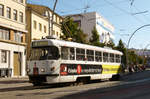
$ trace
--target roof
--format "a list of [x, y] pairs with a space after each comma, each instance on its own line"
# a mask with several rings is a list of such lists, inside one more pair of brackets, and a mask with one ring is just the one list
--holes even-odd
[[94, 50], [106, 52], [120, 54], [118, 55], [123, 55], [122, 52], [118, 51], [119, 50], [114, 50], [109, 48], [108, 50], [108, 48], [104, 48], [90, 45], [84, 44], [73, 42], [61, 40], [53, 39], [44, 39], [35, 41], [32, 42], [44, 41], [48, 41], [48, 44], [60, 46], [72, 47], [81, 48], [89, 49]]
[[[42, 5], [29, 4], [28, 2], [27, 7], [29, 7], [33, 9], [33, 10], [42, 15], [44, 14], [42, 13], [46, 12], [44, 11], [48, 9], [50, 12], [53, 12], [50, 8]], [[54, 14], [63, 19], [63, 17], [54, 12]]]

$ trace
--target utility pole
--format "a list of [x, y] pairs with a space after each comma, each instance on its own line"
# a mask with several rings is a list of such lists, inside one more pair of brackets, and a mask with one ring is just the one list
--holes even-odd
[[[54, 17], [54, 13], [56, 6], [58, 0], [56, 0], [52, 11], [52, 17], [50, 17], [49, 8], [47, 9], [48, 15], [48, 20], [49, 28], [49, 32], [47, 38], [51, 38], [49, 37], [53, 35], [53, 23]], [[51, 20], [51, 18], [52, 18], [52, 19]], [[51, 22], [51, 23], [50, 24], [50, 22]]]
[[54, 13], [56, 6], [58, 0], [55, 0], [55, 3], [53, 9], [52, 15], [51, 26], [51, 33], [53, 36], [53, 23], [54, 17]]

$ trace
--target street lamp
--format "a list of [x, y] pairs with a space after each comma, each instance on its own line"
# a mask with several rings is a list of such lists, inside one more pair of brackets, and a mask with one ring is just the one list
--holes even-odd
[[136, 32], [142, 28], [149, 26], [150, 26], [150, 24], [145, 24], [147, 25], [144, 25], [136, 29], [132, 34], [129, 39], [127, 44], [126, 57], [126, 62], [127, 68], [129, 68], [128, 63], [128, 50], [131, 39]]

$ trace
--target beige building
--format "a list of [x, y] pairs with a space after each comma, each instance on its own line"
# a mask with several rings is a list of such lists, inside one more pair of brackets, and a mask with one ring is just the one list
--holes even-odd
[[[38, 40], [44, 38], [49, 35], [54, 37], [58, 39], [60, 39], [60, 37], [62, 34], [61, 25], [60, 23], [62, 22], [63, 18], [57, 14], [55, 13], [54, 12], [53, 23], [53, 32], [51, 33], [49, 32], [51, 28], [52, 13], [53, 11], [47, 7], [39, 5], [27, 4], [26, 13], [28, 15], [26, 15], [28, 35], [27, 34], [28, 51], [27, 49], [28, 56], [27, 54], [27, 59], [29, 59], [30, 51], [30, 49], [31, 41], [36, 40]], [[49, 22], [50, 20], [50, 24]]]
[[25, 65], [26, 61], [26, 49], [25, 36], [27, 32], [26, 30], [25, 11], [26, 4], [26, 0], [0, 0], [0, 76], [9, 76], [13, 77], [18, 76], [24, 76], [26, 75], [25, 71], [26, 69]]

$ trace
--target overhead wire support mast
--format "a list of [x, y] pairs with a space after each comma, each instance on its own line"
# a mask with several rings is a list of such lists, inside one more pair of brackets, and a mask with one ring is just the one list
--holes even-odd
[[[53, 20], [54, 20], [54, 12], [56, 8], [56, 5], [58, 0], [56, 0], [53, 8], [53, 11], [52, 10], [51, 29], [50, 29], [50, 17], [49, 17], [49, 33], [47, 38], [49, 38], [50, 36], [52, 36], [53, 33]], [[49, 14], [49, 13], [48, 13]], [[49, 15], [50, 16], [50, 15]]]

